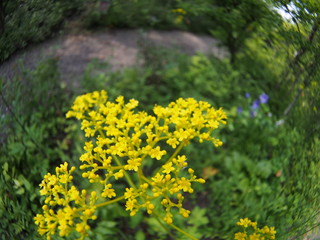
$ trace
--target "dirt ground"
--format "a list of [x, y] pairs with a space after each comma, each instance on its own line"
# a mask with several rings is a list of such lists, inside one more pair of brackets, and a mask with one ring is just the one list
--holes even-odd
[[95, 59], [108, 62], [113, 70], [118, 70], [124, 67], [140, 64], [139, 57], [139, 45], [149, 43], [170, 48], [178, 49], [187, 54], [193, 55], [198, 52], [208, 55], [212, 54], [220, 58], [226, 57], [226, 52], [213, 37], [202, 35], [196, 35], [188, 32], [180, 31], [154, 31], [132, 30], [125, 30], [107, 30], [95, 32], [73, 33], [67, 33], [63, 35], [29, 47], [16, 53], [8, 60], [0, 65], [0, 76], [7, 78], [12, 78], [19, 70], [19, 61], [23, 62], [26, 68], [34, 68], [40, 61], [50, 57], [57, 57], [62, 80], [72, 87], [77, 85], [79, 79], [88, 63]]

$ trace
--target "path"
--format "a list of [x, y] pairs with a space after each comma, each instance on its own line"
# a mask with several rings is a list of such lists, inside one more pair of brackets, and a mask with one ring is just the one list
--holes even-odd
[[141, 30], [105, 30], [100, 32], [67, 34], [27, 48], [15, 54], [7, 61], [0, 66], [0, 75], [6, 77], [12, 77], [19, 69], [17, 64], [19, 59], [23, 60], [27, 68], [34, 68], [40, 60], [50, 57], [54, 57], [58, 59], [61, 76], [62, 80], [73, 86], [77, 86], [77, 81], [81, 76], [87, 64], [94, 59], [98, 59], [104, 61], [108, 61], [114, 71], [127, 66], [132, 66], [139, 63], [137, 56], [139, 52], [138, 42], [143, 44], [149, 42], [157, 45], [179, 49], [183, 52], [192, 55], [198, 52], [203, 53], [208, 55], [212, 54], [220, 58], [225, 57], [226, 53], [218, 44], [217, 40], [209, 36], [201, 35], [197, 35], [182, 31], [149, 31], [145, 32]]

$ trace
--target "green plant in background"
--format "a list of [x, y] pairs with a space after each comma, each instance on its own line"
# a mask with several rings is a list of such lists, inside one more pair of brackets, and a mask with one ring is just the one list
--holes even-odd
[[37, 190], [37, 186], [42, 177], [50, 168], [51, 164], [58, 164], [62, 159], [66, 160], [68, 157], [65, 153], [65, 149], [68, 148], [68, 142], [64, 130], [67, 126], [64, 116], [64, 110], [68, 102], [69, 94], [60, 86], [59, 77], [56, 60], [50, 59], [40, 64], [35, 70], [31, 71], [23, 70], [24, 73], [13, 79], [2, 82], [0, 94], [1, 110], [0, 126], [1, 130], [0, 165], [1, 165], [0, 180], [1, 187], [0, 192], [0, 221], [1, 225], [0, 234], [0, 239], [37, 239], [38, 235], [33, 220], [33, 215], [38, 212], [40, 201], [40, 197]]
[[5, 0], [0, 2], [0, 29], [1, 33], [0, 38], [0, 47], [1, 51], [0, 58], [0, 63], [6, 59], [15, 51], [24, 47], [33, 42], [40, 42], [57, 31], [67, 16], [69, 16], [82, 9], [85, 1], [81, 0], [62, 1], [38, 0], [23, 1], [17, 0]]
[[[205, 236], [210, 237], [215, 236], [225, 239], [231, 239], [231, 233], [236, 230], [233, 224], [241, 215], [249, 216], [258, 220], [268, 222], [268, 224], [279, 226], [271, 220], [275, 214], [273, 211], [274, 207], [281, 209], [281, 201], [277, 202], [273, 197], [281, 188], [281, 184], [284, 177], [275, 175], [281, 168], [284, 163], [279, 161], [279, 159], [270, 159], [270, 155], [273, 150], [279, 143], [276, 135], [279, 130], [275, 125], [275, 121], [270, 114], [267, 102], [269, 97], [265, 94], [260, 94], [259, 99], [253, 100], [248, 93], [242, 100], [237, 103], [242, 103], [240, 108], [234, 107], [228, 112], [229, 118], [229, 123], [227, 128], [223, 129], [220, 133], [225, 144], [225, 151], [220, 151], [216, 152], [214, 157], [208, 153], [208, 149], [202, 149], [198, 152], [191, 148], [189, 150], [192, 156], [200, 154], [201, 163], [197, 166], [199, 170], [203, 169], [207, 183], [202, 191], [205, 194], [201, 194], [197, 198], [202, 197], [204, 204], [202, 206], [208, 209], [208, 218], [211, 219], [211, 226], [202, 226], [203, 231]], [[220, 229], [216, 232], [214, 229]]]
[[[306, 167], [308, 164], [312, 166], [317, 165], [320, 160], [316, 157], [306, 157], [304, 153], [308, 148], [302, 142], [301, 133], [293, 129], [283, 120], [279, 121], [271, 114], [265, 94], [261, 94], [259, 99], [254, 100], [247, 93], [240, 108], [234, 108], [229, 114], [229, 127], [220, 133], [225, 144], [224, 149], [213, 158], [208, 158], [204, 165], [208, 165], [215, 169], [215, 173], [208, 177], [205, 191], [210, 202], [206, 207], [212, 211], [208, 212], [210, 219], [214, 219], [213, 224], [214, 228], [224, 229], [225, 233], [220, 232], [218, 236], [225, 239], [232, 237], [227, 233], [235, 230], [231, 222], [242, 214], [263, 222], [277, 226], [278, 239], [286, 239], [293, 235], [300, 235], [306, 232], [309, 227], [318, 225], [315, 217], [309, 217], [316, 215], [318, 211], [317, 188], [318, 174], [314, 173], [311, 167]], [[208, 231], [207, 237], [215, 233], [210, 226], [203, 231]], [[307, 181], [310, 186], [305, 188], [299, 184]], [[305, 179], [307, 175], [311, 177], [307, 180]], [[296, 168], [294, 175], [291, 171]], [[295, 189], [294, 185], [302, 188]], [[298, 157], [301, 153], [305, 157]], [[313, 148], [313, 154], [317, 151]], [[309, 170], [311, 174], [306, 174]]]
[[[46, 196], [43, 207], [43, 214], [38, 214], [35, 218], [40, 234], [50, 236], [58, 232], [61, 237], [67, 236], [74, 230], [80, 234], [80, 239], [84, 238], [90, 228], [87, 221], [97, 219], [95, 213], [97, 208], [121, 201], [126, 199], [126, 209], [132, 217], [141, 209], [146, 209], [148, 214], [153, 215], [171, 236], [170, 231], [160, 222], [163, 221], [182, 234], [192, 239], [196, 239], [173, 223], [176, 210], [185, 218], [189, 217], [190, 211], [183, 207], [184, 193], [193, 193], [192, 182], [204, 183], [203, 179], [195, 177], [193, 168], [186, 169], [189, 164], [186, 155], [179, 155], [180, 151], [195, 138], [200, 142], [210, 141], [217, 147], [222, 145], [221, 141], [212, 136], [212, 132], [225, 122], [226, 116], [222, 109], [216, 110], [206, 102], [180, 98], [175, 102], [171, 102], [167, 107], [155, 106], [153, 110], [155, 117], [143, 112], [134, 113], [133, 109], [137, 107], [138, 101], [131, 99], [127, 104], [122, 97], [118, 97], [115, 103], [107, 101], [108, 97], [105, 91], [82, 95], [77, 98], [67, 116], [82, 120], [81, 124], [87, 138], [89, 138], [84, 147], [86, 152], [79, 159], [83, 163], [79, 168], [86, 171], [82, 174], [82, 178], [88, 178], [89, 182], [101, 184], [101, 188], [91, 192], [89, 198], [86, 190], [79, 191], [72, 183], [74, 167], [68, 170], [68, 164], [65, 163], [56, 168], [56, 175], [47, 174], [41, 184], [41, 195]], [[127, 187], [122, 187], [122, 191], [112, 185], [123, 179], [127, 181]], [[153, 159], [165, 161], [154, 170]], [[168, 145], [163, 148], [160, 142], [164, 142]]]
[[[164, 29], [173, 28], [175, 25], [174, 20], [177, 14], [171, 12], [175, 2], [166, 0], [160, 2], [155, 0], [148, 1], [144, 0], [131, 1], [115, 0], [109, 2], [93, 0], [94, 7], [87, 9], [84, 14], [84, 25], [87, 27], [92, 28], [104, 26], [123, 28], [137, 28], [141, 27], [146, 28], [153, 28]], [[102, 7], [104, 4], [108, 4], [107, 8]]]

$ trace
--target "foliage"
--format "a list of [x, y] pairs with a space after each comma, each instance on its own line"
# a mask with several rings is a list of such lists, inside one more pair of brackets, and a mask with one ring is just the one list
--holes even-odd
[[63, 112], [68, 102], [68, 95], [61, 87], [59, 81], [59, 76], [57, 70], [57, 62], [54, 60], [49, 60], [39, 65], [34, 71], [24, 71], [24, 73], [14, 79], [2, 83], [1, 94], [1, 136], [0, 161], [2, 166], [0, 176], [1, 187], [0, 216], [1, 228], [0, 233], [1, 239], [36, 239], [37, 237], [35, 225], [33, 223], [33, 215], [38, 212], [40, 201], [40, 197], [37, 188], [42, 176], [46, 173], [52, 164], [57, 164], [62, 159], [66, 159], [65, 151], [69, 146], [64, 131], [66, 125]]
[[[104, 1], [95, 0], [93, 6], [93, 7], [88, 9], [84, 14], [84, 25], [91, 28], [102, 26], [125, 28], [140, 28], [138, 27], [151, 28], [166, 29], [174, 26], [174, 19], [177, 14], [171, 12], [174, 1], [170, 1], [166, 0], [162, 1], [152, 0], [137, 0], [133, 1], [115, 0], [109, 3]], [[107, 7], [103, 6], [107, 4], [109, 5]]]
[[48, 0], [33, 0], [29, 1], [13, 0], [5, 0], [1, 2], [1, 7], [0, 9], [2, 18], [1, 23], [0, 50], [1, 48], [0, 63], [6, 59], [16, 50], [24, 47], [31, 42], [40, 42], [58, 30], [65, 18], [82, 8], [84, 0], [78, 0], [64, 1], [60, 0], [56, 1]]
[[[89, 8], [84, 15], [84, 25], [90, 28], [102, 26], [123, 28], [170, 29], [181, 29], [201, 33], [211, 34], [215, 37], [220, 40], [223, 45], [227, 47], [230, 53], [231, 62], [234, 63], [238, 54], [243, 51], [246, 41], [259, 31], [260, 27], [271, 29], [281, 23], [281, 18], [269, 5], [266, 1], [260, 0], [246, 0], [236, 1], [232, 0], [224, 1], [216, 1], [200, 0], [195, 4], [192, 0], [182, 1], [178, 0], [172, 1], [154, 1], [138, 0], [132, 1], [116, 0], [109, 3], [99, 1], [95, 1], [94, 7]], [[130, 12], [126, 11], [130, 8]]]

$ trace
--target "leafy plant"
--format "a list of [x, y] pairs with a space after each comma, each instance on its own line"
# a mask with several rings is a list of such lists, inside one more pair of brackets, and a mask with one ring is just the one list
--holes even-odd
[[[166, 29], [174, 26], [174, 19], [175, 15], [171, 12], [173, 3], [175, 2], [166, 0], [160, 2], [155, 0], [147, 1], [148, 0], [127, 1], [119, 0], [115, 0], [109, 3], [97, 1], [96, 0], [93, 8], [88, 10], [85, 14], [84, 24], [89, 27], [96, 27], [103, 26], [123, 28], [139, 28], [137, 27], [151, 28]], [[104, 9], [103, 4], [108, 4], [108, 8]]]
[[33, 0], [29, 1], [11, 0], [5, 0], [1, 2], [0, 16], [1, 18], [1, 26], [0, 47], [1, 51], [0, 58], [0, 62], [1, 62], [8, 58], [12, 53], [18, 49], [24, 48], [28, 44], [32, 42], [40, 42], [58, 30], [65, 18], [75, 12], [80, 10], [83, 6], [84, 0], [74, 0], [66, 2], [60, 0], [56, 1], [44, 0]]
[[0, 179], [1, 183], [0, 220], [2, 227], [0, 231], [1, 238], [6, 239], [38, 239], [35, 226], [32, 220], [34, 215], [38, 210], [40, 200], [37, 188], [41, 178], [53, 164], [62, 161], [59, 159], [65, 159], [65, 154], [64, 150], [68, 144], [65, 140], [65, 135], [64, 130], [67, 125], [64, 119], [64, 109], [67, 104], [67, 92], [61, 88], [59, 81], [59, 75], [57, 69], [57, 62], [52, 59], [42, 63], [33, 71], [24, 70], [23, 74], [2, 84], [1, 93], [1, 123], [0, 127], [3, 133], [1, 140], [0, 157], [1, 167]]

